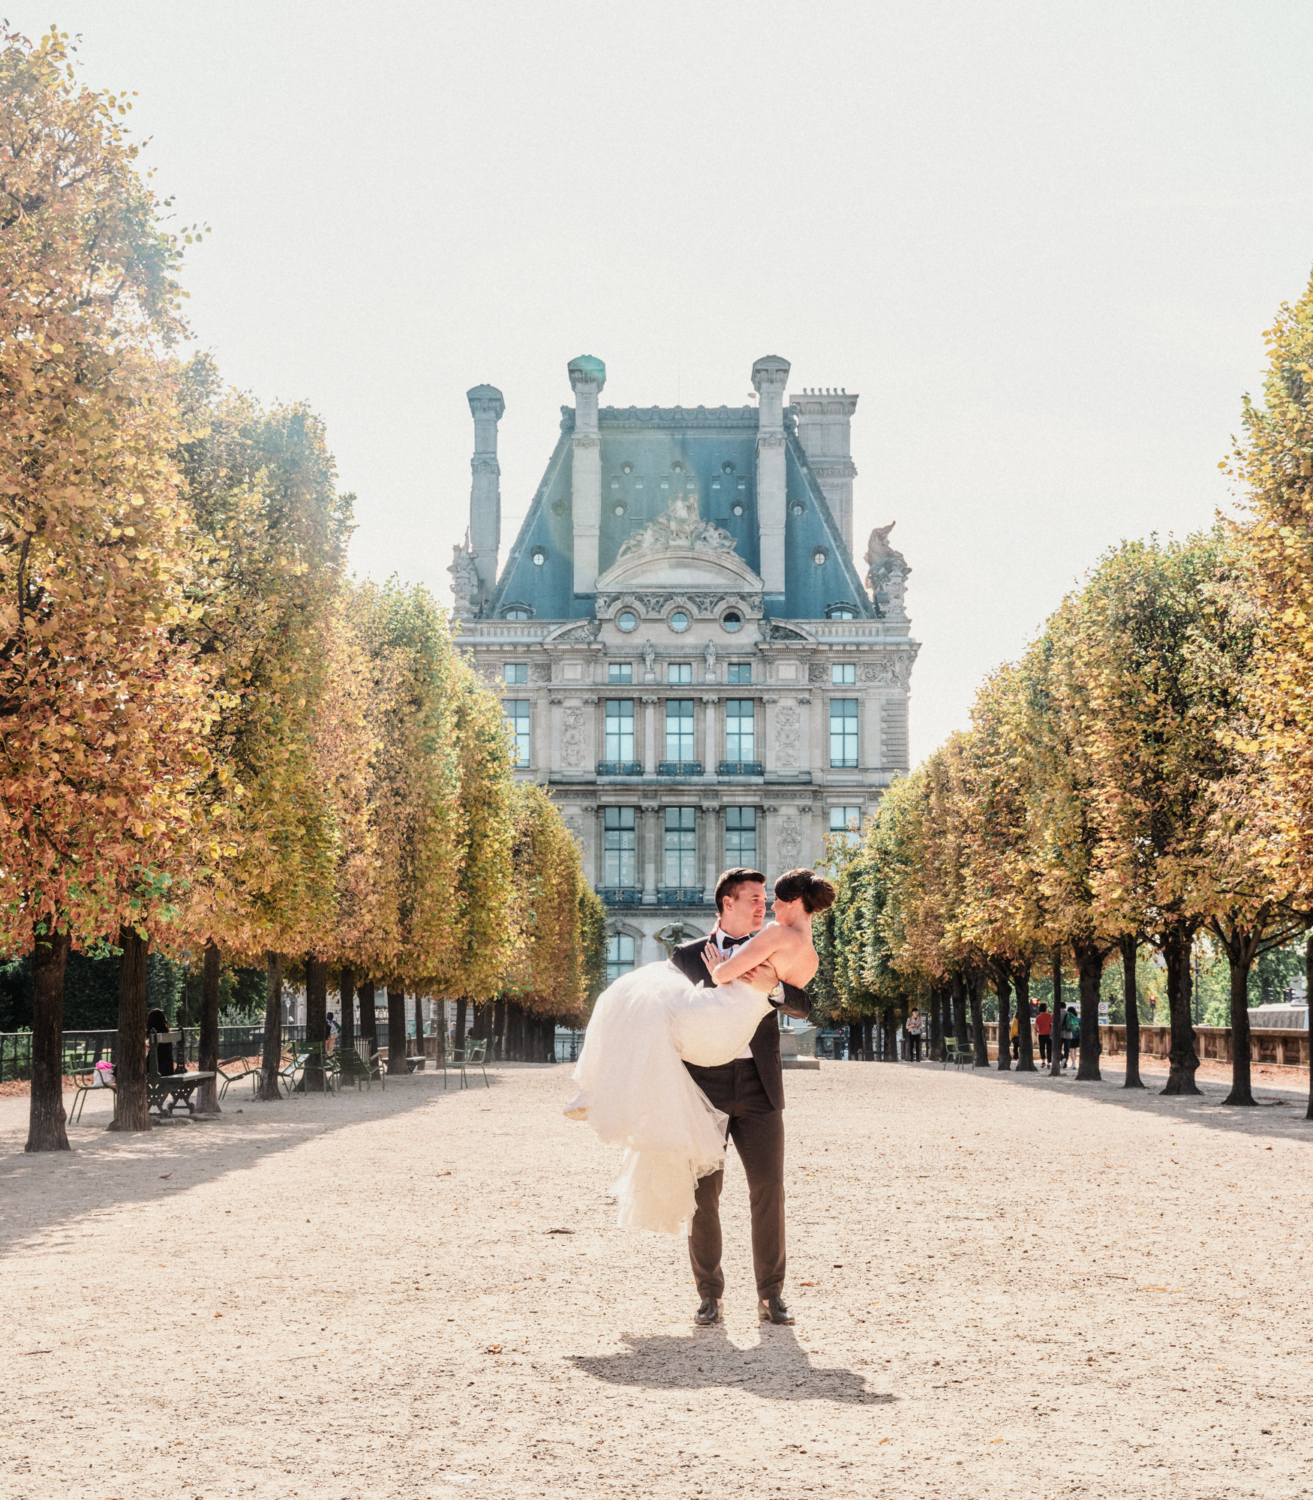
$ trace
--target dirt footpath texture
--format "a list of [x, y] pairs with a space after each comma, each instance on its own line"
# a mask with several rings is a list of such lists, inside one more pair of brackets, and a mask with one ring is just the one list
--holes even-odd
[[1247, 1111], [1221, 1106], [1219, 1087], [1188, 1101], [1120, 1091], [1120, 1074], [1101, 1084], [907, 1065], [835, 1063], [787, 1075], [790, 1329], [756, 1322], [743, 1175], [731, 1156], [724, 1205], [728, 1281], [723, 1328], [694, 1331], [695, 1298], [682, 1242], [617, 1230], [606, 1193], [616, 1156], [559, 1113], [570, 1092], [568, 1068], [501, 1067], [466, 1092], [421, 1075], [369, 1093], [259, 1105], [231, 1094], [221, 1121], [161, 1127], [139, 1138], [105, 1134], [106, 1100], [92, 1099], [70, 1155], [23, 1156], [26, 1100], [0, 1101], [0, 1219], [6, 1356], [0, 1366], [0, 1495], [35, 1500], [155, 1496], [410, 1500], [414, 1497], [953, 1497], [1287, 1497], [1313, 1494], [1309, 1209], [1313, 1130], [1293, 1096]]

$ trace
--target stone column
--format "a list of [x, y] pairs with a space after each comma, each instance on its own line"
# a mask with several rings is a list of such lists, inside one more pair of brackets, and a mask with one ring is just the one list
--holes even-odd
[[718, 761], [716, 744], [715, 709], [718, 698], [714, 695], [702, 695], [705, 717], [705, 749], [704, 774], [715, 775]]
[[860, 715], [859, 765], [864, 768], [876, 768], [882, 766], [880, 724], [883, 696], [870, 692], [863, 694], [859, 711]]
[[656, 903], [657, 871], [660, 807], [645, 806], [642, 810], [641, 848], [639, 852], [643, 862], [644, 876], [643, 899], [644, 905], [652, 905]]
[[576, 401], [572, 464], [572, 497], [574, 561], [573, 590], [576, 595], [595, 592], [599, 561], [601, 493], [600, 440], [598, 430], [598, 399], [605, 382], [605, 367], [603, 362], [590, 356], [582, 356], [569, 362], [568, 371]]
[[764, 773], [768, 774], [779, 769], [776, 742], [776, 706], [779, 701], [778, 695], [768, 694], [761, 699], [763, 706], [761, 736], [758, 745], [759, 752], [757, 757], [762, 763]]
[[547, 711], [550, 716], [550, 770], [557, 771], [562, 770], [561, 757], [561, 750], [563, 731], [562, 709], [564, 700], [559, 697], [550, 697]]
[[759, 430], [757, 460], [757, 498], [760, 545], [760, 573], [764, 581], [766, 595], [783, 594], [785, 587], [786, 467], [783, 421], [783, 396], [790, 367], [789, 362], [775, 355], [756, 360], [752, 370], [752, 382], [759, 396]]
[[479, 581], [479, 605], [484, 602], [495, 585], [500, 541], [500, 470], [497, 455], [497, 425], [504, 411], [503, 394], [491, 385], [481, 385], [468, 390], [467, 396], [475, 427], [475, 451], [471, 462], [472, 478], [470, 501], [469, 541]]
[[704, 892], [705, 900], [714, 902], [715, 887], [720, 870], [719, 840], [721, 809], [720, 804], [708, 802], [701, 805], [703, 827], [705, 831], [703, 853], [705, 861], [706, 881]]
[[657, 771], [655, 728], [656, 706], [660, 700], [656, 695], [644, 695], [641, 700], [644, 716], [644, 775], [655, 775]]

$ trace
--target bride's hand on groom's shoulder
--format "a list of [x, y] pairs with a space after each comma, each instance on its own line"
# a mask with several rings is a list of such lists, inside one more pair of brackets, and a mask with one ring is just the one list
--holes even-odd
[[704, 945], [703, 954], [703, 959], [709, 973], [713, 973], [716, 966], [723, 961], [718, 947], [713, 941], [709, 941]]

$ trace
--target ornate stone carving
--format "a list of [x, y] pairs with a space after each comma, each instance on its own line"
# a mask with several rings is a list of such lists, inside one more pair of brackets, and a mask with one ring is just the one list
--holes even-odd
[[647, 617], [662, 616], [675, 601], [686, 607], [699, 618], [718, 618], [724, 608], [736, 608], [748, 618], [760, 617], [763, 609], [762, 595], [752, 593], [729, 593], [689, 592], [681, 590], [677, 602], [670, 592], [658, 593], [627, 592], [622, 594], [599, 593], [595, 604], [600, 617], [612, 618], [623, 608], [628, 607]]
[[475, 598], [479, 590], [479, 582], [473, 550], [467, 542], [453, 547], [453, 561], [448, 571], [452, 579], [452, 590], [454, 602], [453, 614], [460, 619], [472, 619], [478, 613]]
[[643, 552], [658, 551], [681, 547], [716, 552], [734, 550], [735, 539], [727, 532], [700, 517], [697, 496], [691, 495], [675, 495], [664, 514], [628, 537], [619, 550], [619, 558], [630, 557]]
[[551, 678], [551, 668], [548, 662], [532, 662], [530, 666], [530, 679], [536, 683], [548, 683]]
[[782, 449], [785, 445], [786, 439], [783, 433], [762, 433], [758, 439], [758, 449]]
[[584, 433], [573, 436], [573, 447], [577, 450], [600, 448], [600, 438], [593, 434]]
[[905, 586], [906, 580], [911, 571], [903, 555], [889, 544], [888, 537], [896, 523], [891, 522], [887, 526], [876, 528], [871, 532], [865, 557], [868, 567], [866, 582], [875, 602], [883, 615], [898, 617], [904, 615]]
[[894, 661], [890, 659], [883, 659], [879, 661], [864, 663], [861, 669], [861, 677], [864, 682], [880, 685], [894, 686], [897, 681]]
[[795, 868], [801, 855], [802, 844], [798, 821], [792, 817], [784, 817], [781, 822], [777, 845], [779, 862], [782, 867]]
[[704, 648], [705, 680], [710, 682], [715, 680], [715, 666], [717, 654], [715, 643], [709, 640]]
[[501, 472], [499, 464], [496, 459], [476, 455], [471, 461], [471, 466], [473, 474], [491, 474], [499, 477]]
[[642, 656], [644, 663], [645, 672], [651, 674], [654, 669], [655, 649], [649, 638], [644, 644], [642, 651]]
[[579, 707], [566, 707], [562, 716], [562, 738], [561, 757], [563, 765], [570, 767], [579, 767], [584, 763], [583, 709]]
[[776, 741], [775, 748], [777, 765], [781, 768], [790, 768], [799, 766], [801, 721], [797, 705], [786, 701], [777, 708], [775, 718]]
[[809, 681], [816, 683], [824, 683], [826, 679], [826, 667], [824, 663], [820, 662], [813, 662], [809, 668]]

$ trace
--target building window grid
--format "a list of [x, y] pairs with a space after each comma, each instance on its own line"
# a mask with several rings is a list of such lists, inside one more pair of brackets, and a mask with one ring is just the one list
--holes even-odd
[[528, 679], [528, 663], [506, 663], [503, 669], [503, 680], [508, 685], [518, 686], [527, 685]]
[[610, 663], [608, 667], [608, 682], [612, 684], [632, 684], [632, 663]]
[[757, 860], [757, 834], [756, 807], [730, 807], [725, 810], [725, 863], [727, 868], [740, 867], [755, 868]]
[[605, 760], [613, 762], [633, 762], [635, 758], [634, 729], [634, 700], [607, 700], [605, 723]]
[[689, 889], [697, 886], [696, 811], [691, 807], [667, 807], [665, 811], [664, 847], [665, 863], [665, 887], [670, 888]]
[[727, 668], [727, 676], [726, 680], [728, 685], [749, 685], [752, 681], [752, 668], [751, 663], [744, 662], [740, 663], [728, 663]]
[[851, 663], [831, 665], [831, 679], [832, 685], [841, 686], [856, 686], [856, 665]]
[[608, 986], [616, 981], [622, 974], [632, 971], [635, 966], [635, 939], [627, 934], [613, 934], [607, 938], [605, 977]]
[[631, 807], [613, 807], [604, 809], [603, 848], [603, 885], [608, 888], [624, 889], [636, 887], [636, 826], [635, 809]]
[[669, 663], [667, 669], [667, 680], [669, 685], [690, 685], [692, 681], [692, 663]]
[[748, 762], [755, 759], [755, 700], [726, 700], [726, 760], [730, 762]]
[[830, 767], [837, 769], [858, 769], [858, 699], [831, 699], [830, 704]]
[[505, 700], [504, 707], [507, 723], [514, 737], [516, 761], [516, 768], [527, 768], [530, 762], [530, 742], [531, 700]]
[[665, 759], [670, 762], [689, 762], [695, 758], [694, 700], [671, 699], [666, 702], [665, 744], [666, 748]]
[[854, 846], [860, 842], [861, 806], [841, 806], [829, 808], [829, 831], [831, 836], [850, 846]]

